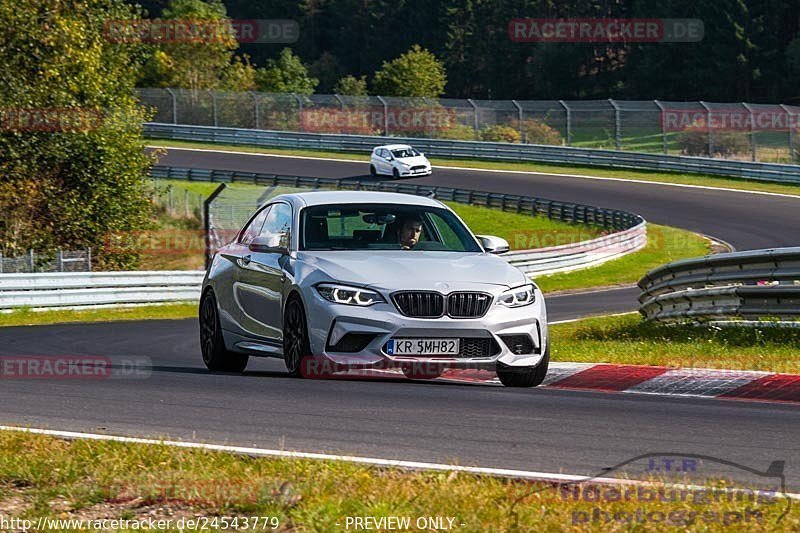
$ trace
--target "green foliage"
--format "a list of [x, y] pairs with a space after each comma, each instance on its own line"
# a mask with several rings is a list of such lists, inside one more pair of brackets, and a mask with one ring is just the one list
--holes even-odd
[[[747, 134], [742, 132], [713, 131], [713, 151], [715, 156], [728, 157], [747, 153], [751, 148]], [[709, 139], [708, 132], [702, 129], [693, 129], [688, 131], [682, 132], [677, 136], [677, 142], [683, 154], [693, 156], [709, 156]]]
[[[241, 58], [234, 55], [238, 45], [233, 33], [227, 34], [220, 30], [214, 34], [213, 38], [191, 42], [164, 42], [150, 46], [151, 52], [141, 71], [139, 85], [149, 87], [172, 87], [192, 89], [226, 89], [244, 91], [254, 89], [256, 73], [247, 56]], [[215, 21], [221, 29], [228, 20], [225, 7], [220, 0], [171, 0], [163, 12], [163, 19], [171, 20]]]
[[555, 129], [540, 121], [532, 119], [528, 119], [523, 121], [522, 125], [523, 139], [525, 143], [532, 144], [559, 145], [563, 145], [563, 139], [560, 133]]
[[366, 96], [368, 95], [366, 77], [362, 76], [357, 78], [351, 75], [341, 78], [333, 88], [335, 94], [357, 96]]
[[512, 127], [505, 125], [499, 124], [484, 128], [480, 133], [480, 140], [490, 142], [520, 143], [520, 135], [519, 131]]
[[389, 62], [384, 62], [380, 70], [376, 71], [373, 83], [373, 92], [380, 95], [391, 96], [424, 97], [438, 97], [443, 94], [447, 79], [444, 66], [432, 53], [415, 44], [408, 52]]
[[259, 69], [256, 75], [256, 82], [258, 90], [264, 92], [312, 94], [319, 81], [309, 76], [307, 69], [299, 57], [295, 56], [290, 48], [284, 48], [277, 59], [270, 59], [264, 69]]
[[0, 106], [7, 119], [20, 110], [52, 110], [53, 116], [71, 119], [81, 116], [90, 120], [35, 129], [13, 122], [5, 122], [0, 135], [0, 252], [13, 256], [25, 249], [81, 248], [91, 247], [99, 267], [126, 267], [136, 264], [136, 253], [115, 251], [108, 243], [109, 234], [138, 230], [147, 226], [152, 212], [148, 198], [149, 188], [143, 177], [149, 162], [141, 141], [141, 124], [147, 118], [133, 97], [135, 75], [131, 65], [142, 58], [137, 46], [112, 44], [103, 33], [106, 19], [135, 19], [137, 12], [121, 0], [82, 0], [59, 5], [57, 10], [49, 0], [31, 0], [23, 3], [0, 2]]

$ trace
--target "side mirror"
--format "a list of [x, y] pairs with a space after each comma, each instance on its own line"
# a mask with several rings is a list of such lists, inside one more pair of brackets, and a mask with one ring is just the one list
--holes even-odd
[[494, 236], [476, 235], [482, 246], [485, 252], [496, 254], [501, 254], [509, 251], [510, 248], [508, 242], [502, 238]]
[[258, 253], [278, 253], [282, 255], [289, 255], [289, 250], [287, 247], [280, 244], [281, 237], [277, 235], [271, 236], [258, 236], [254, 238], [249, 245], [249, 250]]

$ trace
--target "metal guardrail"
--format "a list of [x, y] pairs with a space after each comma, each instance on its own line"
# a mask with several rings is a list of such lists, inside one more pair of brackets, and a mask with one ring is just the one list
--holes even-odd
[[28, 307], [36, 309], [163, 303], [199, 300], [204, 271], [164, 271], [160, 272], [132, 271], [128, 272], [80, 272], [62, 273], [0, 274], [0, 310]]
[[285, 148], [292, 148], [350, 152], [369, 154], [374, 146], [389, 142], [411, 144], [429, 156], [523, 162], [538, 162], [588, 166], [698, 173], [728, 176], [761, 181], [800, 184], [800, 166], [796, 165], [729, 160], [636, 152], [540, 145], [416, 138], [308, 133], [154, 123], [147, 123], [144, 128], [145, 135], [152, 138]]
[[644, 276], [638, 283], [642, 292], [639, 298], [641, 314], [648, 320], [667, 322], [708, 321], [723, 323], [751, 322], [755, 320], [795, 322], [800, 316], [800, 247], [792, 247], [728, 253], [674, 262], [655, 269]]
[[440, 200], [490, 207], [513, 212], [544, 216], [559, 221], [596, 225], [614, 233], [590, 240], [540, 249], [510, 252], [501, 256], [530, 275], [545, 275], [598, 265], [636, 251], [646, 246], [646, 221], [638, 215], [624, 211], [556, 201], [528, 196], [495, 193], [388, 181], [371, 182], [252, 173], [248, 172], [195, 169], [165, 166], [154, 166], [151, 171], [153, 178], [194, 180], [229, 183], [233, 182], [256, 184], [271, 187], [283, 186], [311, 188], [329, 188], [343, 190], [365, 190], [395, 192], [435, 197]]

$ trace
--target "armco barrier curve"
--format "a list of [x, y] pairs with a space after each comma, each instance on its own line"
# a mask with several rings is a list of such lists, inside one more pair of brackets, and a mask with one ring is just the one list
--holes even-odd
[[530, 275], [545, 275], [598, 265], [636, 251], [644, 247], [647, 241], [645, 220], [640, 216], [624, 211], [556, 201], [533, 197], [386, 181], [372, 182], [264, 174], [246, 172], [183, 168], [157, 165], [150, 171], [154, 178], [218, 182], [229, 183], [233, 182], [256, 184], [266, 186], [286, 186], [302, 188], [332, 188], [342, 190], [365, 190], [395, 192], [419, 195], [432, 196], [440, 200], [483, 206], [532, 215], [541, 215], [555, 220], [600, 226], [613, 233], [590, 240], [539, 249], [509, 252], [501, 256]]
[[692, 322], [737, 323], [757, 321], [768, 323], [776, 321], [795, 323], [800, 316], [800, 247], [792, 247], [728, 253], [674, 262], [654, 269], [640, 280], [640, 313], [648, 320], [667, 322]]
[[204, 272], [198, 271], [162, 271], [156, 272], [139, 271], [119, 272], [26, 273], [22, 274], [0, 274], [0, 310], [28, 307], [36, 309], [107, 306], [194, 301], [198, 301]]
[[522, 162], [536, 162], [588, 166], [698, 173], [736, 177], [760, 181], [800, 184], [800, 165], [740, 161], [695, 157], [542, 145], [395, 137], [308, 133], [155, 123], [146, 123], [144, 129], [145, 135], [152, 138], [270, 147], [355, 152], [368, 155], [374, 146], [387, 143], [407, 143], [430, 156]]

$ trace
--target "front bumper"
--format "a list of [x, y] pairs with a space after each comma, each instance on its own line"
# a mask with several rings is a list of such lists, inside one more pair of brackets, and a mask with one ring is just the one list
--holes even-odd
[[432, 167], [427, 167], [424, 169], [418, 169], [414, 170], [408, 169], [399, 169], [401, 176], [426, 176], [432, 174]]
[[[402, 315], [390, 301], [365, 307], [334, 304], [324, 299], [312, 289], [312, 294], [305, 295], [311, 351], [316, 356], [326, 359], [336, 366], [346, 367], [350, 366], [382, 368], [401, 367], [410, 363], [434, 364], [444, 367], [494, 370], [498, 363], [508, 366], [531, 367], [539, 365], [548, 342], [546, 314], [542, 293], [537, 290], [535, 302], [527, 307], [507, 308], [493, 303], [489, 311], [481, 318], [456, 319], [445, 316], [433, 319], [412, 318]], [[391, 338], [451, 338], [493, 339], [493, 353], [487, 356], [473, 357], [461, 355], [457, 357], [428, 356], [420, 357], [396, 356], [387, 354], [384, 347]], [[359, 334], [372, 337], [367, 344], [356, 352], [335, 351], [337, 343], [348, 334]], [[532, 343], [530, 353], [515, 354], [501, 337], [507, 335], [529, 335]]]

